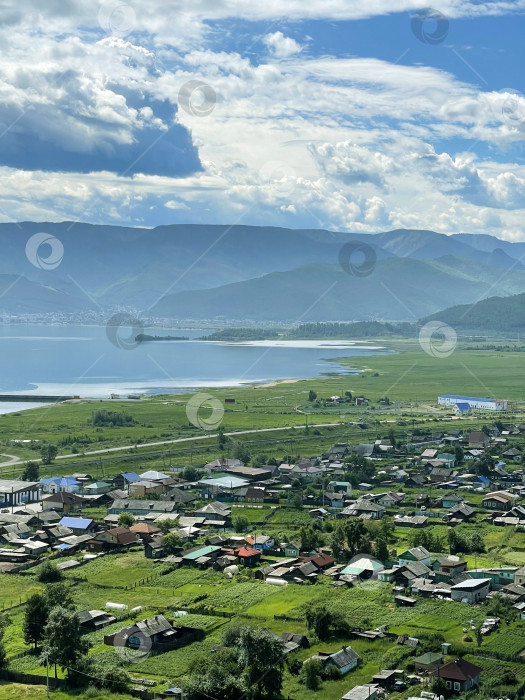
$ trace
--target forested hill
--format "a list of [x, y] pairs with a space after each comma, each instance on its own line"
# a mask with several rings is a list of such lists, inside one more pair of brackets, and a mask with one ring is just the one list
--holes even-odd
[[451, 326], [457, 331], [485, 333], [490, 334], [499, 333], [507, 335], [525, 334], [525, 293], [516, 295], [505, 297], [493, 296], [473, 304], [464, 304], [451, 307], [422, 319], [423, 323], [433, 320], [439, 320]]

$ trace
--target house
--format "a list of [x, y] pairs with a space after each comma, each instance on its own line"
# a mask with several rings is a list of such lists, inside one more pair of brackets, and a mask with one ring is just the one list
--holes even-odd
[[36, 482], [0, 479], [0, 507], [10, 507], [41, 500], [41, 487], [40, 483]]
[[470, 520], [470, 518], [474, 516], [475, 512], [474, 508], [470, 506], [465, 503], [461, 503], [451, 508], [446, 518], [449, 523], [462, 522]]
[[162, 531], [159, 528], [149, 523], [134, 523], [130, 528], [130, 532], [139, 539], [143, 542], [147, 542], [151, 541], [152, 537]]
[[256, 535], [252, 536], [249, 536], [245, 538], [246, 543], [251, 547], [258, 550], [263, 551], [271, 550], [274, 548], [275, 544], [274, 538], [268, 535]]
[[116, 527], [100, 532], [93, 538], [93, 542], [88, 542], [88, 550], [93, 550], [100, 551], [99, 547], [101, 544], [101, 549], [107, 548], [124, 547], [137, 544], [137, 535], [133, 532], [124, 527]]
[[115, 488], [118, 489], [127, 490], [131, 483], [140, 482], [140, 478], [138, 474], [134, 472], [129, 472], [127, 473], [123, 473], [118, 475], [113, 478], [113, 483]]
[[164, 485], [160, 482], [148, 480], [142, 480], [130, 483], [128, 490], [130, 498], [137, 499], [147, 498], [151, 494], [160, 495], [164, 492]]
[[125, 646], [142, 649], [158, 649], [165, 645], [170, 649], [204, 639], [204, 634], [203, 630], [187, 627], [175, 627], [162, 615], [160, 614], [154, 617], [140, 621], [131, 626], [125, 628], [115, 634], [104, 637], [104, 643], [113, 646]]
[[433, 563], [432, 568], [437, 571], [452, 577], [456, 576], [467, 570], [467, 562], [455, 556], [451, 556], [449, 557], [445, 557], [439, 558]]
[[42, 500], [42, 505], [44, 510], [53, 510], [68, 513], [81, 510], [84, 501], [82, 497], [74, 493], [70, 493], [65, 491], [61, 491], [48, 496]]
[[414, 547], [406, 551], [399, 555], [398, 562], [400, 566], [402, 566], [408, 563], [416, 562], [420, 562], [426, 565], [426, 566], [430, 566], [430, 561], [431, 553], [424, 547], [420, 546], [418, 547]]
[[504, 452], [502, 456], [507, 460], [511, 460], [519, 462], [521, 460], [522, 454], [518, 449], [514, 448], [511, 448]]
[[458, 402], [456, 405], [456, 414], [459, 415], [469, 415], [471, 412], [471, 407], [469, 403], [467, 402]]
[[468, 445], [469, 449], [485, 449], [490, 443], [490, 438], [482, 431], [472, 431], [469, 435], [468, 441]]
[[407, 488], [419, 488], [427, 483], [427, 482], [424, 476], [419, 474], [411, 474], [406, 478], [404, 483]]
[[369, 684], [365, 685], [361, 685], [355, 686], [343, 696], [342, 695], [342, 700], [378, 700], [378, 696], [377, 691], [379, 688], [379, 686], [374, 684]]
[[449, 492], [442, 496], [437, 500], [441, 502], [441, 506], [448, 509], [456, 506], [461, 503], [465, 499], [460, 495], [453, 492]]
[[411, 587], [411, 582], [418, 578], [423, 579], [427, 579], [430, 574], [430, 568], [422, 562], [416, 561], [412, 561], [393, 569], [393, 577], [396, 582], [404, 587]]
[[512, 498], [505, 495], [501, 492], [495, 492], [487, 495], [482, 501], [482, 507], [488, 509], [506, 511], [510, 511], [512, 508]]
[[521, 585], [525, 585], [525, 566], [518, 568], [514, 573], [514, 583], [517, 584]]
[[376, 502], [385, 508], [391, 508], [400, 505], [403, 501], [405, 497], [405, 494], [391, 492], [380, 495]]
[[320, 661], [324, 667], [330, 665], [334, 665], [339, 671], [343, 675], [356, 668], [360, 659], [359, 655], [349, 646], [344, 646], [342, 649], [336, 652], [323, 652], [321, 651], [316, 655], [310, 658], [316, 659]]
[[414, 665], [416, 671], [430, 671], [443, 664], [443, 655], [439, 653], [431, 652], [427, 652], [418, 657], [414, 658]]
[[78, 493], [83, 483], [73, 477], [50, 477], [39, 481], [43, 493], [56, 493], [61, 491], [65, 491], [71, 493]]
[[367, 519], [381, 519], [384, 514], [384, 507], [366, 499], [360, 499], [346, 508], [339, 514], [342, 516], [350, 516], [359, 517]]
[[341, 575], [351, 575], [363, 579], [376, 578], [385, 568], [384, 564], [374, 557], [370, 555], [361, 553], [356, 555], [351, 559], [346, 567], [341, 570]]
[[220, 458], [215, 460], [204, 465], [204, 471], [209, 474], [215, 472], [222, 472], [230, 468], [238, 466], [242, 466], [242, 462], [237, 459], [232, 459]]
[[258, 468], [243, 466], [236, 466], [227, 469], [226, 472], [235, 476], [246, 479], [252, 482], [263, 481], [270, 479], [273, 475], [273, 471], [271, 467], [256, 467]]
[[239, 489], [236, 493], [236, 500], [240, 502], [251, 503], [263, 503], [265, 499], [266, 495], [265, 489], [260, 487], [249, 486], [244, 488]]
[[207, 545], [205, 546], [198, 546], [188, 550], [181, 555], [182, 559], [182, 563], [190, 564], [200, 566], [205, 566], [214, 561], [219, 555], [222, 547], [213, 545]]
[[306, 562], [312, 562], [318, 569], [323, 570], [327, 569], [334, 565], [336, 560], [332, 557], [324, 553], [317, 553], [317, 554], [307, 557], [303, 560]]
[[298, 645], [298, 647], [306, 649], [310, 647], [310, 643], [308, 639], [305, 635], [285, 632], [281, 633], [281, 638], [285, 643], [289, 642], [293, 642]]
[[103, 494], [109, 492], [112, 488], [112, 484], [102, 481], [98, 481], [87, 485], [82, 485], [82, 490], [88, 494], [97, 495]]
[[209, 503], [194, 512], [194, 517], [203, 517], [207, 520], [219, 520], [224, 521], [229, 520], [231, 513], [231, 508], [221, 502], [216, 501]]
[[474, 579], [468, 579], [451, 587], [451, 598], [453, 601], [466, 602], [470, 604], [481, 602], [485, 599], [490, 591], [491, 585], [491, 578], [476, 578]]
[[59, 525], [70, 529], [73, 535], [83, 535], [95, 532], [96, 526], [92, 519], [77, 517], [71, 517], [65, 516], [60, 520]]
[[351, 495], [352, 489], [350, 482], [342, 481], [330, 481], [327, 486], [327, 492], [343, 492], [347, 495]]
[[406, 527], [421, 528], [426, 526], [428, 522], [428, 516], [418, 515], [416, 516], [403, 516], [395, 518], [395, 523], [397, 526]]
[[129, 512], [133, 515], [140, 517], [144, 517], [151, 514], [170, 513], [176, 513], [176, 505], [173, 501], [155, 500], [143, 500], [121, 499], [116, 499], [107, 509], [108, 516], [114, 514], [118, 515], [123, 512]]
[[76, 612], [79, 619], [79, 624], [80, 630], [87, 631], [91, 631], [104, 628], [105, 627], [116, 622], [117, 618], [114, 616], [109, 614], [104, 611], [96, 610], [85, 610]]
[[234, 555], [238, 557], [240, 564], [246, 566], [252, 566], [256, 565], [259, 561], [261, 557], [261, 551], [258, 550], [251, 547], [246, 546], [234, 550]]
[[284, 544], [284, 551], [286, 557], [298, 557], [300, 553], [300, 542], [292, 542]]
[[457, 659], [448, 663], [438, 667], [433, 673], [433, 675], [443, 679], [445, 681], [447, 688], [457, 693], [465, 692], [474, 687], [479, 685], [480, 679], [481, 668], [463, 659]]

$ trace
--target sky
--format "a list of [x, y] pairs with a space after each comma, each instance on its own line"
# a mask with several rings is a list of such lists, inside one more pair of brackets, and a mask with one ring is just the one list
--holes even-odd
[[486, 233], [508, 240], [525, 240], [525, 41], [525, 0], [444, 0], [427, 9], [413, 0], [185, 0], [45, 0], [0, 3], [0, 221], [70, 221], [151, 227], [173, 223], [246, 224], [372, 233], [400, 228], [429, 229], [444, 233]]

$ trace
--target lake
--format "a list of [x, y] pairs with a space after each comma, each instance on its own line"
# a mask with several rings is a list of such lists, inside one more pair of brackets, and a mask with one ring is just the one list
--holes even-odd
[[[188, 341], [160, 341], [135, 344], [129, 329], [123, 328], [111, 342], [104, 326], [35, 325], [0, 325], [0, 350], [1, 354], [0, 393], [17, 393], [41, 395], [77, 395], [96, 398], [108, 397], [110, 393], [176, 393], [188, 388], [234, 386], [249, 382], [262, 382], [278, 379], [315, 377], [334, 372], [347, 373], [340, 365], [329, 360], [342, 357], [389, 353], [378, 345], [345, 341], [252, 341], [243, 343], [205, 342], [195, 339], [211, 331], [174, 329], [144, 329], [145, 333], [164, 336], [169, 335], [190, 337]], [[0, 403], [0, 414], [33, 407], [31, 403]], [[126, 347], [126, 336], [131, 339], [131, 347]]]

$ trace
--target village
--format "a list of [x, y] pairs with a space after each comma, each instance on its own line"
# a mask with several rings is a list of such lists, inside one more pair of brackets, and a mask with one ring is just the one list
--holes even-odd
[[[281, 680], [288, 695], [298, 692], [348, 700], [428, 697], [482, 691], [485, 699], [494, 691], [518, 698], [525, 687], [525, 545], [524, 474], [525, 424], [509, 424], [480, 413], [480, 429], [462, 431], [460, 424], [404, 442], [393, 429], [372, 443], [336, 443], [325, 453], [251, 466], [239, 458], [221, 457], [199, 466], [117, 473], [100, 481], [87, 472], [36, 480], [0, 479], [0, 575], [5, 582], [20, 582], [14, 599], [2, 598], [2, 607], [28, 622], [33, 597], [56, 585], [70, 586], [79, 635], [91, 643], [90, 659], [113, 654], [126, 674], [126, 684], [142, 697], [200, 697], [193, 664], [207, 654], [218, 664], [235, 627], [261, 631], [281, 646]], [[39, 647], [40, 631], [10, 660], [9, 638], [5, 640], [9, 678], [41, 672], [41, 666], [31, 650], [31, 640]], [[61, 674], [72, 671], [65, 661]]]

